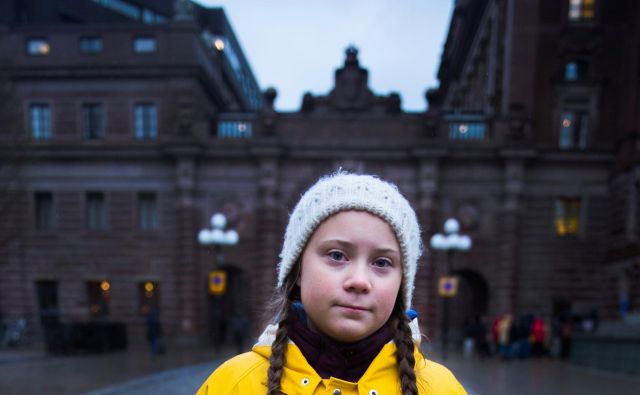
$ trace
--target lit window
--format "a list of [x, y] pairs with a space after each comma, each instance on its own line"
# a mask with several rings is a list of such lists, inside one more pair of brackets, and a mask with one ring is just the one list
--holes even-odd
[[107, 222], [106, 207], [104, 193], [98, 192], [89, 192], [86, 196], [86, 212], [87, 228], [90, 230], [106, 230], [107, 226]]
[[555, 228], [557, 236], [577, 235], [579, 230], [579, 222], [581, 203], [580, 198], [562, 198], [555, 201]]
[[156, 106], [153, 104], [143, 103], [135, 104], [135, 135], [138, 140], [152, 140], [157, 138], [157, 115]]
[[449, 139], [454, 140], [483, 140], [485, 137], [485, 124], [477, 122], [453, 122], [449, 124]]
[[38, 104], [30, 104], [30, 116], [31, 136], [37, 140], [45, 140], [51, 138], [51, 117], [49, 105], [37, 103]]
[[157, 45], [156, 39], [151, 37], [138, 37], [134, 39], [134, 52], [139, 53], [152, 53], [156, 51]]
[[578, 111], [566, 111], [561, 114], [560, 125], [560, 134], [559, 147], [565, 149], [572, 149], [577, 148], [582, 149], [586, 148], [587, 143], [588, 125], [588, 115], [586, 112]]
[[102, 44], [102, 38], [98, 37], [81, 37], [79, 40], [79, 49], [80, 53], [87, 54], [94, 54], [102, 52], [103, 45]]
[[251, 137], [252, 133], [252, 125], [250, 122], [238, 121], [219, 121], [218, 124], [218, 129], [217, 134], [219, 138], [244, 138]]
[[569, 11], [568, 15], [570, 21], [589, 21], [594, 18], [595, 4], [595, 0], [569, 0]]
[[84, 138], [89, 140], [100, 139], [104, 137], [103, 126], [103, 108], [101, 104], [95, 103], [86, 103], [82, 105], [82, 126]]
[[155, 193], [141, 193], [138, 197], [138, 214], [139, 230], [145, 231], [154, 230], [158, 228], [157, 210], [157, 201]]
[[50, 51], [50, 46], [47, 40], [42, 38], [32, 38], [27, 40], [27, 52], [29, 55], [40, 56], [48, 55]]
[[34, 197], [35, 203], [35, 226], [37, 230], [42, 230], [44, 231], [53, 229], [53, 222], [54, 218], [53, 207], [53, 200], [52, 193], [48, 192], [36, 192]]
[[586, 77], [587, 67], [587, 63], [583, 61], [576, 60], [570, 61], [565, 65], [565, 81], [577, 81], [582, 80]]
[[145, 316], [152, 312], [158, 313], [159, 307], [159, 286], [158, 282], [148, 281], [138, 283], [138, 287], [139, 315]]
[[111, 286], [108, 281], [104, 280], [105, 281], [93, 281], [87, 282], [87, 297], [89, 306], [89, 314], [91, 318], [104, 318], [108, 317], [109, 313], [110, 292]]

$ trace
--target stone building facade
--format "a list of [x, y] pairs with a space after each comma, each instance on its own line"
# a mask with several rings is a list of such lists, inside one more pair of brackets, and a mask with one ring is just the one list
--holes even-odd
[[[344, 64], [336, 71], [334, 88], [325, 95], [305, 94], [298, 112], [275, 112], [276, 89], [269, 88], [258, 97], [256, 83], [222, 11], [202, 9], [184, 1], [168, 2], [160, 10], [143, 1], [126, 2], [161, 18], [161, 23], [135, 23], [94, 0], [86, 3], [92, 14], [121, 19], [70, 25], [71, 15], [43, 24], [4, 21], [0, 37], [0, 53], [11, 53], [11, 64], [3, 66], [8, 95], [15, 98], [16, 108], [6, 107], [3, 116], [24, 128], [2, 129], [5, 142], [16, 136], [31, 136], [26, 145], [19, 139], [2, 152], [15, 176], [3, 176], [3, 192], [9, 198], [0, 257], [0, 310], [6, 320], [26, 316], [36, 337], [44, 313], [66, 321], [99, 319], [125, 322], [132, 337], [141, 337], [149, 294], [159, 306], [164, 326], [170, 335], [206, 337], [224, 330], [219, 324], [236, 309], [250, 312], [256, 331], [275, 282], [275, 270], [287, 217], [302, 192], [320, 176], [337, 169], [377, 174], [396, 183], [418, 211], [425, 247], [449, 216], [459, 219], [462, 231], [473, 239], [472, 250], [454, 254], [453, 271], [460, 277], [460, 290], [453, 302], [452, 328], [459, 337], [465, 320], [476, 315], [494, 316], [508, 312], [538, 314], [547, 317], [572, 311], [583, 314], [595, 308], [605, 319], [619, 319], [620, 301], [626, 299], [627, 311], [638, 311], [636, 137], [638, 126], [638, 7], [635, 2], [573, 1], [457, 0], [439, 71], [440, 87], [427, 91], [428, 111], [404, 113], [398, 93], [377, 94], [368, 87], [368, 71], [359, 64], [356, 47], [346, 49]], [[426, 335], [436, 340], [442, 313], [437, 283], [446, 266], [446, 253], [427, 248], [417, 277], [415, 303]], [[238, 245], [223, 249], [224, 261], [216, 261], [217, 251], [197, 243], [197, 235], [214, 212], [223, 212], [240, 237]], [[223, 296], [207, 294], [208, 273], [215, 268], [227, 272], [227, 290]], [[87, 56], [76, 48], [82, 37], [102, 37], [103, 52]], [[146, 54], [135, 53], [136, 37], [156, 40], [138, 42]], [[30, 47], [45, 49], [47, 54], [29, 54]]]

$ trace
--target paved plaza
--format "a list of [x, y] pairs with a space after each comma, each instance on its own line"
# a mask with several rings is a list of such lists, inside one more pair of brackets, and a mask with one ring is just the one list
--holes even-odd
[[[203, 381], [218, 364], [232, 354], [231, 350], [224, 350], [218, 355], [210, 348], [190, 347], [171, 347], [167, 354], [152, 359], [145, 349], [136, 349], [124, 352], [101, 355], [52, 356], [33, 351], [0, 351], [0, 394], [96, 395], [192, 395]], [[482, 360], [473, 358], [466, 360], [454, 353], [445, 363], [456, 375], [471, 395], [544, 394], [584, 395], [597, 394], [617, 395], [636, 394], [640, 385], [640, 377], [606, 372], [575, 366], [566, 362], [547, 359], [539, 359], [504, 361], [494, 358]], [[433, 354], [431, 358], [439, 362], [438, 354]]]

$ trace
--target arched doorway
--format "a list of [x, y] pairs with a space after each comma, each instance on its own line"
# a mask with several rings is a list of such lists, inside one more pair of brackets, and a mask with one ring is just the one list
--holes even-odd
[[[483, 276], [475, 271], [466, 269], [453, 272], [458, 278], [458, 293], [452, 300], [451, 305], [450, 338], [453, 345], [460, 345], [464, 337], [465, 327], [476, 320], [484, 316], [488, 312], [489, 289], [486, 281]], [[486, 321], [484, 325], [489, 325]]]
[[249, 301], [251, 297], [250, 292], [251, 288], [249, 278], [243, 270], [233, 265], [222, 265], [217, 270], [225, 271], [226, 277], [225, 293], [218, 295], [209, 295], [209, 333], [212, 342], [217, 350], [224, 344], [230, 343], [232, 334], [230, 328], [231, 318], [236, 314], [244, 314], [248, 319], [249, 311]]

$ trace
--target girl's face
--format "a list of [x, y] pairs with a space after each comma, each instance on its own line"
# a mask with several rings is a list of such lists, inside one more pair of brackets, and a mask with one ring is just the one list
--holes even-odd
[[309, 326], [312, 330], [321, 332], [339, 341], [352, 342], [365, 338], [383, 326], [391, 315], [402, 281], [402, 264], [399, 244], [389, 224], [375, 215], [362, 211], [342, 211], [328, 218], [316, 229], [302, 254], [301, 272], [297, 283], [300, 287], [302, 301], [309, 319]]

